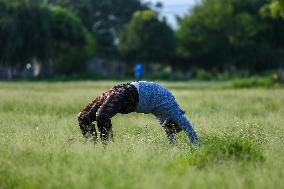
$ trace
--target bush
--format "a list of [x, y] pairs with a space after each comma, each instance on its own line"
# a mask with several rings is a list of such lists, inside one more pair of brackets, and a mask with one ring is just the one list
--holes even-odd
[[272, 87], [277, 85], [273, 79], [274, 78], [266, 77], [252, 77], [250, 78], [240, 79], [240, 78], [233, 80], [232, 86], [235, 88], [244, 88], [261, 87]]

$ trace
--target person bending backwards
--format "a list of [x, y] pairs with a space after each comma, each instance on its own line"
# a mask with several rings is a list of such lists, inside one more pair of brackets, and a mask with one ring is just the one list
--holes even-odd
[[197, 134], [190, 123], [185, 116], [183, 111], [180, 108], [171, 92], [165, 88], [156, 83], [144, 81], [139, 81], [118, 85], [105, 92], [90, 103], [79, 113], [78, 118], [80, 128], [84, 137], [92, 136], [95, 142], [97, 141], [97, 133], [93, 122], [96, 121], [102, 142], [107, 145], [109, 138], [113, 139], [111, 118], [117, 114], [117, 113], [126, 114], [133, 112], [142, 113], [146, 114], [151, 113], [156, 117], [164, 129], [170, 144], [175, 143], [174, 135], [183, 130], [186, 134], [191, 143], [196, 144], [198, 140]]

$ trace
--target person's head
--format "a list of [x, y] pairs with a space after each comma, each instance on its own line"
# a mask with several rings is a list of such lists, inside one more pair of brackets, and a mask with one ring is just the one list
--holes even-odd
[[163, 125], [164, 129], [166, 133], [171, 133], [176, 134], [180, 132], [182, 130], [181, 127], [180, 127], [175, 123], [171, 121], [168, 121], [164, 124]]

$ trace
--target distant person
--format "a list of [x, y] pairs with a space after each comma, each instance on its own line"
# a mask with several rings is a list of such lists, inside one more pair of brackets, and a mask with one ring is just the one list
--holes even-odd
[[106, 144], [111, 136], [113, 139], [111, 118], [117, 114], [117, 113], [126, 114], [133, 112], [142, 113], [146, 114], [151, 113], [157, 118], [164, 129], [170, 144], [175, 143], [174, 135], [182, 130], [184, 131], [192, 143], [196, 143], [198, 139], [197, 135], [190, 123], [185, 116], [183, 111], [180, 108], [171, 92], [157, 83], [142, 81], [116, 85], [108, 91], [105, 92], [90, 103], [79, 113], [78, 118], [80, 128], [84, 137], [88, 137], [92, 136], [95, 142], [97, 141], [97, 135], [95, 126], [92, 122], [96, 121], [102, 142]]
[[135, 77], [137, 81], [140, 81], [142, 79], [143, 75], [143, 64], [136, 64], [135, 67]]

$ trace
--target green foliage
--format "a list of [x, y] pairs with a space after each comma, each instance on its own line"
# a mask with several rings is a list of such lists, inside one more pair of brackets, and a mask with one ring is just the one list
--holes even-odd
[[[34, 59], [38, 60], [43, 65], [49, 64], [50, 68], [49, 68], [53, 73], [64, 74], [85, 71], [87, 61], [94, 52], [94, 40], [92, 37], [84, 27], [79, 19], [71, 12], [60, 7], [46, 6], [42, 4], [42, 1], [27, 1], [23, 0], [19, 1], [9, 1], [1, 0], [0, 3], [1, 16], [0, 21], [0, 37], [2, 47], [0, 51], [0, 64], [7, 66], [23, 66]], [[53, 62], [50, 64], [47, 62]]]
[[169, 62], [173, 58], [175, 51], [175, 40], [173, 32], [167, 24], [165, 20], [161, 21], [158, 18], [158, 14], [152, 11], [147, 10], [145, 11], [138, 11], [134, 13], [133, 17], [126, 28], [122, 31], [120, 35], [118, 48], [122, 56], [127, 60], [133, 61], [152, 62], [156, 63], [159, 62]]
[[67, 74], [85, 71], [87, 62], [94, 51], [94, 41], [90, 35], [87, 31], [83, 26], [80, 21], [75, 15], [68, 11], [58, 6], [56, 6], [51, 8], [52, 15], [51, 28], [53, 38], [54, 42], [53, 51], [54, 63], [52, 66], [54, 72], [61, 74]]
[[67, 42], [72, 45], [77, 45], [83, 47], [86, 42], [86, 38], [84, 35], [84, 28], [81, 23], [80, 21], [75, 15], [68, 11], [58, 6], [55, 6], [51, 8], [52, 16], [53, 16], [51, 25], [52, 27], [53, 36], [54, 40], [60, 42], [60, 41]]
[[0, 1], [1, 13], [0, 29], [1, 47], [2, 51], [1, 52], [2, 56], [1, 57], [2, 61], [13, 65], [25, 64], [33, 58], [37, 58], [43, 61], [48, 59], [51, 46], [51, 37], [49, 25], [50, 14], [47, 7], [41, 6], [35, 3], [31, 3], [27, 1], [11, 1], [13, 2]]
[[276, 83], [273, 78], [267, 77], [265, 78], [264, 76], [263, 78], [259, 77], [253, 77], [249, 78], [241, 78], [233, 80], [232, 86], [235, 88], [245, 88], [262, 87], [271, 87], [276, 86]]
[[219, 71], [229, 70], [233, 68], [242, 69], [247, 69], [251, 71], [258, 71], [276, 68], [281, 65], [284, 59], [283, 35], [279, 35], [283, 32], [283, 20], [275, 20], [268, 18], [264, 18], [259, 14], [259, 10], [268, 1], [264, 0], [203, 0], [192, 9], [190, 14], [184, 18], [180, 19], [180, 27], [176, 34], [179, 41], [178, 51], [179, 55], [193, 66]]
[[284, 18], [284, 1], [282, 0], [272, 0], [271, 2], [267, 4], [261, 9], [261, 13], [265, 16], [273, 16], [271, 17], [276, 18], [280, 17]]
[[142, 4], [140, 0], [91, 0], [49, 0], [49, 3], [53, 5], [56, 4], [67, 8], [73, 12], [79, 17], [83, 24], [88, 30], [95, 37], [97, 44], [97, 55], [102, 57], [109, 58], [117, 57], [116, 46], [115, 41], [120, 31], [130, 20], [132, 15], [134, 11], [140, 10], [147, 9], [146, 5]]

